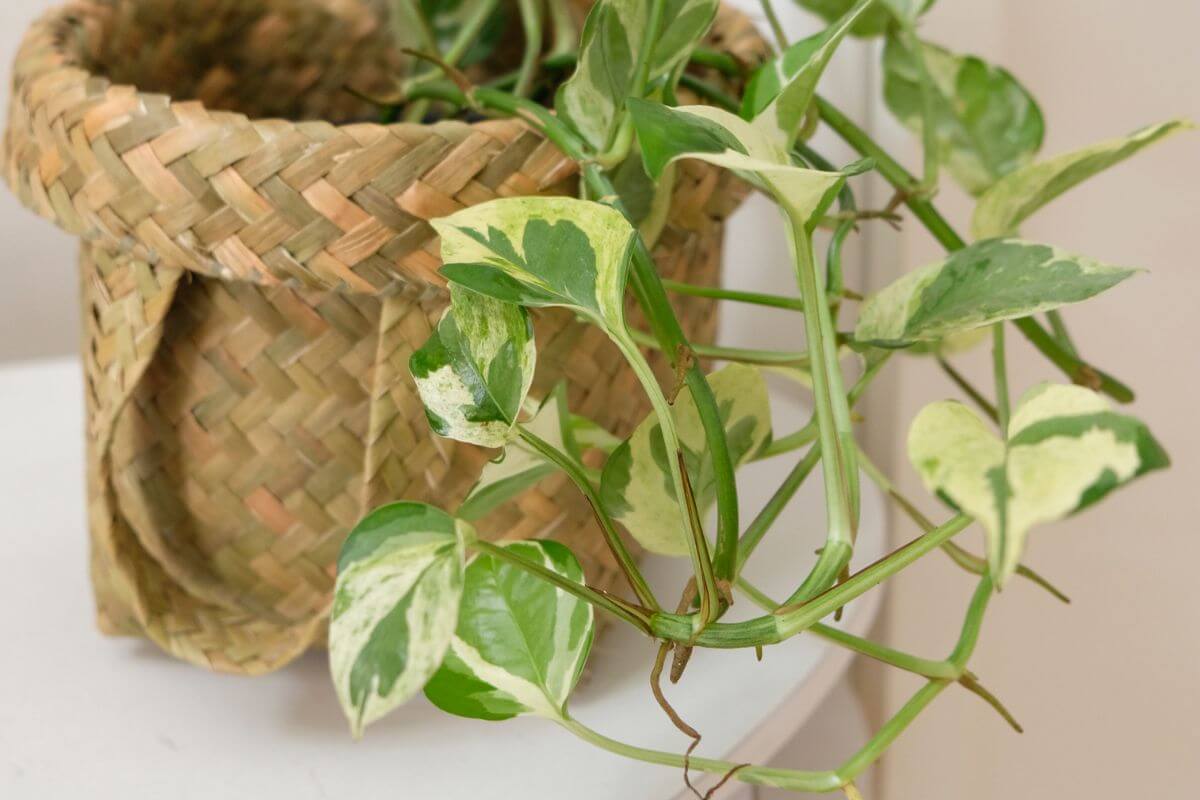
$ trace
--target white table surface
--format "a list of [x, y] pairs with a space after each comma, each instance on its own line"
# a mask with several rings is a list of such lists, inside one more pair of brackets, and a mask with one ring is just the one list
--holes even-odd
[[[207, 800], [341, 798], [540, 798], [669, 800], [682, 790], [679, 771], [623, 760], [579, 742], [550, 723], [535, 718], [492, 723], [450, 717], [419, 698], [371, 728], [361, 742], [352, 741], [329, 682], [324, 654], [312, 653], [280, 672], [256, 679], [213, 674], [168, 658], [144, 640], [103, 638], [94, 628], [85, 531], [81, 375], [77, 361], [65, 359], [0, 368], [0, 507], [4, 513], [3, 577], [0, 588], [0, 797], [11, 799], [203, 798]], [[738, 760], [766, 761], [795, 733], [837, 681], [850, 657], [811, 636], [801, 636], [767, 649], [763, 663], [755, 663], [752, 651], [697, 651], [680, 686], [668, 690], [675, 706], [705, 737], [699, 753]], [[586, 681], [571, 703], [575, 716], [603, 733], [648, 747], [681, 751], [688, 742], [670, 725], [649, 695], [647, 677], [654, 646], [630, 630], [613, 626], [597, 645]], [[820, 479], [815, 475], [800, 491], [747, 569], [746, 576], [777, 596], [786, 595], [806, 572], [824, 535]], [[764, 502], [794, 460], [784, 457], [746, 467], [739, 475], [744, 524]], [[877, 559], [885, 543], [881, 497], [865, 486], [857, 565]], [[658, 558], [648, 564], [648, 575], [664, 596], [680, 587], [687, 564]], [[849, 606], [841, 626], [858, 634], [868, 628], [877, 600], [869, 594]], [[799, 400], [786, 398], [776, 401], [775, 430], [788, 433], [807, 417]], [[755, 613], [743, 597], [729, 619]], [[799, 768], [824, 768], [829, 764], [794, 764]]]

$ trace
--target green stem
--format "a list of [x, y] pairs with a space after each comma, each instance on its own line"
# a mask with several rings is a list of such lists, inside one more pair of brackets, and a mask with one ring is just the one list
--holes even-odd
[[710, 101], [715, 105], [733, 113], [738, 113], [740, 105], [737, 99], [722, 89], [703, 79], [689, 73], [685, 72], [680, 75], [679, 85], [691, 90], [701, 98]]
[[552, 39], [551, 57], [570, 54], [573, 58], [575, 49], [579, 41], [578, 32], [571, 14], [569, 0], [549, 0], [549, 10], [551, 19]]
[[738, 567], [734, 574], [737, 575], [755, 549], [799, 488], [813, 470], [820, 459], [821, 451], [820, 445], [811, 448], [792, 469], [741, 536], [738, 547]]
[[788, 38], [774, 9], [771, 0], [760, 0], [761, 7], [775, 38], [778, 48], [781, 53], [788, 48], [789, 44]]
[[997, 421], [1002, 437], [1007, 438], [1011, 409], [1006, 363], [1004, 323], [1000, 322], [993, 325], [993, 371], [997, 401], [996, 405]]
[[668, 468], [681, 516], [684, 537], [688, 544], [700, 600], [700, 618], [707, 623], [721, 614], [722, 604], [706, 537], [689, 501], [692, 492], [686, 487], [681, 465], [682, 451], [670, 406], [650, 366], [633, 340], [615, 336], [614, 341], [622, 352], [650, 400], [663, 440]]
[[936, 359], [939, 366], [955, 385], [969, 397], [975, 404], [980, 409], [994, 421], [999, 422], [999, 415], [995, 406], [942, 356], [938, 355]]
[[747, 69], [731, 54], [702, 46], [698, 46], [693, 51], [689, 61], [693, 64], [714, 69], [728, 77], [743, 77]]
[[754, 460], [760, 460], [793, 451], [816, 441], [818, 437], [818, 430], [814, 420], [795, 432], [774, 439], [755, 456]]
[[821, 792], [837, 791], [849, 784], [874, 762], [895, 740], [919, 714], [952, 681], [936, 678], [928, 682], [891, 718], [869, 742], [836, 770], [806, 771], [750, 765], [641, 748], [607, 737], [571, 718], [556, 720], [559, 724], [582, 740], [607, 751], [627, 758], [664, 766], [693, 769], [717, 775], [731, 774], [741, 783], [777, 788], [790, 791]]
[[650, 632], [650, 620], [645, 609], [640, 609], [604, 592], [600, 592], [563, 576], [556, 572], [527, 559], [510, 549], [480, 539], [471, 542], [470, 546], [481, 552], [485, 553], [520, 568], [528, 573], [548, 582], [599, 609], [609, 612], [645, 633]]
[[828, 792], [840, 789], [843, 784], [836, 771], [802, 771], [756, 766], [741, 765], [726, 761], [637, 747], [605, 736], [572, 718], [557, 721], [563, 727], [582, 740], [602, 749], [623, 757], [648, 763], [680, 769], [687, 768], [717, 775], [725, 775], [736, 769], [734, 776], [741, 783], [798, 791]]
[[925, 534], [804, 603], [783, 606], [772, 614], [736, 623], [714, 623], [700, 630], [689, 615], [658, 613], [651, 618], [653, 637], [701, 647], [732, 649], [774, 644], [785, 640], [818, 622], [960, 533], [971, 523], [970, 517], [958, 515], [929, 533]]
[[1078, 353], [1070, 334], [1066, 327], [1063, 317], [1060, 311], [1056, 309], [1052, 309], [1046, 313], [1047, 319], [1050, 325], [1054, 335], [1063, 349], [1073, 356], [1078, 357]]
[[711, 298], [798, 311], [803, 311], [803, 302], [798, 298], [792, 298], [779, 295], [696, 285], [667, 279], [662, 279], [663, 286], [671, 292], [691, 296]]
[[[835, 627], [817, 623], [812, 626], [808, 632], [844, 648], [897, 668], [928, 678], [941, 678], [957, 681], [963, 671], [946, 662], [918, 657], [854, 635]], [[740, 576], [736, 583], [737, 588], [745, 594], [757, 605], [769, 612], [773, 612], [779, 605], [774, 600]]]
[[642, 38], [643, 46], [639, 48], [635, 63], [630, 95], [634, 97], [643, 97], [646, 89], [654, 50], [658, 44], [662, 32], [666, 5], [665, 0], [649, 0], [649, 6]]
[[[742, 363], [770, 366], [782, 366], [809, 369], [810, 359], [808, 352], [764, 350], [741, 348], [713, 345], [691, 344], [691, 350], [698, 356]], [[643, 331], [631, 329], [629, 333], [637, 344], [657, 350], [662, 350], [662, 345], [654, 336]]]
[[[924, 532], [931, 531], [935, 526], [909, 499], [905, 497], [893, 483], [860, 448], [859, 455], [859, 463], [861, 468], [878, 488], [887, 494], [916, 525]], [[942, 549], [953, 562], [965, 570], [979, 576], [987, 574], [988, 568], [986, 560], [969, 552], [952, 541], [942, 544]], [[1070, 598], [1038, 573], [1022, 564], [1018, 564], [1016, 573], [1044, 589], [1056, 598], [1065, 603], [1070, 603]]]
[[542, 47], [542, 9], [541, 0], [518, 0], [518, 4], [524, 39], [523, 55], [518, 72], [519, 76], [512, 93], [523, 98], [529, 94], [538, 65]]
[[[725, 435], [724, 423], [720, 415], [714, 394], [700, 365], [693, 360], [684, 376], [703, 427], [716, 490], [718, 525], [713, 563], [714, 572], [718, 580], [731, 581], [735, 567], [739, 522], [738, 501], [733, 465]], [[632, 268], [632, 283], [635, 294], [671, 365], [675, 366], [680, 353], [691, 348], [671, 307], [648, 249], [640, 239], [635, 246]], [[599, 169], [592, 165], [584, 170], [596, 189], [608, 189], [601, 196], [616, 197], [615, 189]]]
[[661, 610], [657, 600], [619, 534], [613, 521], [600, 503], [600, 499], [583, 466], [574, 459], [521, 425], [519, 432], [521, 438], [543, 457], [564, 472], [586, 498], [600, 526], [610, 551], [642, 606], [655, 611]]
[[802, 300], [809, 311], [804, 315], [806, 334], [812, 365], [811, 372], [822, 453], [828, 517], [827, 549], [840, 543], [852, 546], [857, 531], [858, 515], [858, 475], [854, 460], [854, 437], [837, 352], [837, 341], [831, 315], [813, 258], [806, 222], [789, 210], [791, 248]]
[[[964, 248], [967, 244], [946, 221], [928, 199], [921, 195], [921, 185], [904, 167], [872, 140], [870, 136], [824, 98], [818, 96], [816, 100], [821, 118], [845, 141], [860, 154], [873, 159], [880, 174], [904, 197], [906, 205], [944, 248], [951, 252]], [[1031, 317], [1014, 320], [1014, 325], [1035, 347], [1073, 381], [1100, 391], [1122, 403], [1132, 402], [1134, 396], [1131, 389], [1116, 379], [1074, 356]]]
[[1092, 388], [1105, 394], [1121, 403], [1131, 403], [1135, 398], [1133, 390], [1121, 381], [1074, 356], [1068, 351], [1031, 316], [1012, 321], [1018, 330], [1049, 360], [1075, 383]]

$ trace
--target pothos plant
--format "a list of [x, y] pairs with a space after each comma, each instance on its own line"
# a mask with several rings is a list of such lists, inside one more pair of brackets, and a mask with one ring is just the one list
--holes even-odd
[[[494, 0], [399, 0], [395, 17], [428, 68], [402, 85], [406, 112], [519, 116], [580, 164], [580, 196], [495, 199], [435, 221], [451, 303], [435, 332], [411, 358], [412, 374], [435, 434], [498, 451], [461, 506], [443, 509], [404, 500], [374, 510], [352, 531], [340, 555], [329, 642], [335, 687], [355, 734], [419, 692], [448, 713], [492, 721], [534, 713], [576, 736], [621, 756], [793, 790], [856, 792], [853, 781], [941, 691], [959, 684], [1006, 712], [967, 668], [989, 599], [1016, 574], [1052, 588], [1020, 561], [1031, 528], [1071, 515], [1146, 472], [1168, 466], [1167, 456], [1143, 423], [1113, 408], [1133, 400], [1131, 389], [1080, 357], [1058, 310], [1112, 288], [1136, 272], [1019, 237], [1020, 223], [1072, 187], [1184, 126], [1172, 121], [1039, 161], [1044, 119], [1029, 92], [1006, 70], [923, 40], [916, 30], [930, 0], [798, 0], [830, 22], [822, 32], [794, 43], [784, 35], [767, 0], [762, 5], [778, 41], [775, 57], [754, 67], [701, 47], [718, 0], [597, 0], [576, 38], [563, 0], [518, 2], [525, 47], [519, 70], [488, 85], [474, 85], [457, 69], [506, 9]], [[657, 648], [655, 682], [673, 653], [671, 677], [678, 680], [695, 648], [762, 648], [806, 632], [925, 678], [924, 684], [874, 738], [842, 765], [824, 772], [777, 769], [655, 751], [608, 738], [571, 716], [569, 697], [587, 661], [597, 611], [632, 626]], [[786, 224], [798, 298], [679, 284], [660, 279], [650, 255], [677, 162], [693, 159], [731, 171], [773, 200]], [[822, 622], [855, 598], [939, 547], [979, 577], [957, 645], [945, 659], [920, 658], [841, 631]], [[571, 411], [563, 387], [544, 397], [529, 397], [537, 355], [528, 309], [562, 307], [606, 333], [636, 375], [653, 411], [624, 441]], [[924, 482], [951, 510], [941, 521], [928, 521], [862, 453], [850, 409], [898, 349], [931, 353], [953, 376], [970, 404], [945, 399], [924, 407], [908, 428], [908, 454]], [[555, 471], [564, 473], [586, 498], [632, 593], [626, 597], [588, 587], [569, 548], [547, 540], [496, 544], [479, 539], [470, 523]], [[883, 36], [883, 91], [886, 104], [925, 145], [922, 177], [913, 176], [816, 90], [823, 70], [845, 36]], [[824, 486], [826, 540], [810, 570], [783, 601], [768, 598], [742, 577], [742, 570], [793, 494], [819, 464]], [[804, 317], [806, 351], [750, 351], [689, 345], [671, 307], [671, 292], [791, 309]], [[865, 217], [891, 216], [903, 204], [946, 249], [945, 259], [920, 267], [865, 300], [845, 286], [841, 246]], [[875, 482], [919, 522], [925, 533], [863, 570], [849, 573], [859, 519], [861, 475]], [[761, 368], [787, 363], [811, 386], [816, 411], [801, 430], [774, 433]], [[788, 452], [802, 453], [772, 498], [747, 527], [740, 529], [735, 470], [747, 461]], [[1013, 401], [1006, 369], [1006, 338], [1014, 328], [1063, 373], [1065, 381], [1034, 386]], [[689, 559], [694, 577], [666, 600], [646, 581], [618, 531], [622, 528], [648, 551]], [[931, 202], [942, 170], [977, 198], [969, 242], [953, 230]], [[994, 368], [993, 396], [968, 384], [947, 362], [948, 354], [990, 334]], [[883, 212], [859, 211], [849, 179], [873, 170], [895, 187], [895, 198]], [[806, 142], [822, 122], [864, 157], [837, 169]], [[696, 76], [695, 65], [745, 79], [742, 97], [732, 97]], [[675, 386], [659, 385], [642, 348], [657, 348], [676, 369]], [[986, 532], [987, 557], [975, 557], [953, 541], [975, 521]], [[764, 612], [742, 623], [721, 620], [740, 593]], [[635, 331], [624, 314], [631, 294], [650, 328]], [[819, 258], [812, 239], [818, 227], [833, 228], [831, 243]], [[584, 465], [584, 451], [604, 453], [603, 470]], [[566, 70], [571, 75], [547, 95], [544, 79]], [[729, 363], [707, 375], [696, 354]], [[842, 369], [852, 359], [860, 365], [850, 386]], [[852, 307], [858, 309], [853, 328], [838, 329]], [[680, 87], [707, 104], [682, 104]], [[673, 721], [693, 732], [656, 692]]]

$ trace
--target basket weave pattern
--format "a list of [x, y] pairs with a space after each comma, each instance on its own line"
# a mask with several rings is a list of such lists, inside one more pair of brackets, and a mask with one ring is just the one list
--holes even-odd
[[[397, 63], [377, 18], [356, 0], [96, 0], [68, 5], [35, 23], [18, 54], [4, 157], [7, 181], [25, 204], [82, 239], [81, 268], [88, 417], [92, 575], [102, 630], [148, 637], [173, 655], [211, 668], [253, 674], [278, 668], [322, 638], [340, 541], [367, 509], [400, 497], [454, 507], [493, 453], [431, 436], [407, 369], [408, 356], [427, 339], [447, 303], [430, 219], [497, 197], [574, 192], [575, 165], [518, 120], [422, 125], [334, 124], [370, 113], [341, 87], [377, 88]], [[556, 310], [534, 314], [539, 357], [535, 394], [568, 379], [572, 408], [623, 435], [647, 412], [634, 378], [603, 334]], [[688, 164], [680, 171], [669, 219], [654, 254], [664, 276], [711, 284], [720, 270], [721, 222], [742, 198], [742, 186], [711, 168]], [[610, 588], [618, 578], [586, 504], [557, 476], [481, 520], [480, 533], [491, 539], [554, 536], [579, 554], [592, 584]], [[722, 9], [712, 42], [748, 62], [761, 58], [762, 44], [744, 17]], [[710, 340], [716, 323], [711, 302], [687, 298], [676, 307], [692, 339]], [[196, 99], [175, 101], [119, 81]]]

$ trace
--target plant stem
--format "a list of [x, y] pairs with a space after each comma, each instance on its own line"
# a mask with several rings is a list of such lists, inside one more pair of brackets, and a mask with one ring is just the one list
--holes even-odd
[[1073, 356], [1078, 356], [1078, 352], [1066, 327], [1065, 322], [1060, 311], [1056, 309], [1052, 309], [1046, 313], [1047, 319], [1050, 325], [1054, 335], [1063, 349]]
[[605, 736], [569, 717], [557, 722], [582, 740], [615, 754], [648, 763], [679, 768], [690, 768], [718, 775], [730, 774], [742, 783], [777, 788], [791, 791], [824, 792], [837, 791], [849, 784], [878, 758], [922, 711], [952, 681], [934, 678], [921, 688], [880, 730], [869, 742], [836, 770], [806, 771], [748, 765], [641, 748]]
[[767, 532], [790, 501], [799, 487], [814, 469], [821, 456], [821, 447], [815, 444], [792, 469], [743, 533], [738, 543], [738, 563], [735, 575], [740, 574], [741, 569]]
[[803, 302], [798, 298], [793, 298], [772, 294], [744, 291], [714, 287], [707, 287], [666, 279], [662, 279], [663, 286], [670, 291], [684, 295], [719, 299], [798, 311], [803, 311]]
[[521, 19], [524, 42], [523, 54], [519, 69], [519, 76], [513, 90], [514, 95], [524, 97], [529, 94], [537, 68], [542, 46], [542, 0], [517, 0]]
[[823, 460], [828, 520], [826, 549], [834, 547], [839, 543], [852, 546], [857, 531], [858, 515], [858, 475], [854, 460], [854, 437], [837, 353], [837, 341], [830, 312], [812, 255], [811, 243], [806, 226], [807, 222], [788, 210], [791, 248], [802, 300], [809, 312], [804, 315], [806, 334], [812, 362], [811, 372]]
[[[816, 101], [822, 119], [853, 148], [862, 155], [873, 159], [879, 172], [902, 196], [906, 205], [945, 249], [951, 252], [962, 249], [967, 245], [941, 215], [928, 199], [922, 196], [920, 183], [889, 154], [873, 141], [869, 135], [824, 98], [817, 96]], [[1018, 330], [1045, 356], [1073, 381], [1106, 394], [1121, 403], [1132, 402], [1134, 393], [1124, 384], [1073, 355], [1032, 318], [1026, 317], [1013, 321]]]
[[967, 395], [975, 404], [981, 410], [991, 419], [995, 422], [999, 422], [999, 415], [995, 406], [988, 400], [960, 373], [942, 356], [938, 355], [936, 359], [939, 366], [955, 385]]
[[553, 34], [552, 41], [551, 56], [573, 55], [579, 40], [578, 33], [571, 15], [569, 0], [549, 0], [549, 10]]
[[1006, 363], [1004, 323], [1000, 322], [993, 325], [993, 372], [997, 397], [996, 409], [997, 413], [997, 423], [1000, 429], [1002, 437], [1007, 438], [1011, 412]]
[[543, 457], [561, 469], [576, 486], [588, 501], [600, 526], [610, 551], [642, 606], [654, 611], [661, 610], [657, 600], [619, 534], [611, 518], [604, 509], [597, 494], [582, 465], [574, 459], [521, 425], [519, 432], [521, 438]]
[[688, 546], [700, 599], [700, 618], [706, 622], [714, 619], [721, 613], [722, 604], [707, 541], [700, 523], [689, 503], [690, 491], [686, 488], [682, 467], [682, 451], [671, 409], [650, 366], [632, 339], [613, 337], [615, 342], [641, 383], [656, 415], [663, 440], [668, 468], [684, 529], [683, 534]]
[[761, 7], [775, 38], [780, 54], [789, 47], [789, 41], [780, 21], [773, 7], [771, 0], [760, 0]]
[[712, 68], [728, 77], [743, 77], [746, 73], [746, 68], [731, 54], [702, 46], [695, 47], [689, 61], [697, 65]]
[[650, 630], [650, 622], [646, 609], [639, 609], [605, 592], [601, 592], [567, 578], [508, 549], [478, 538], [469, 545], [480, 551], [504, 561], [548, 582], [597, 608], [607, 611], [647, 634]]
[[679, 85], [689, 89], [697, 94], [700, 98], [708, 100], [727, 111], [737, 113], [740, 107], [737, 99], [720, 88], [705, 80], [689, 73], [685, 72], [680, 75]]
[[[859, 455], [859, 465], [876, 486], [888, 495], [915, 524], [924, 532], [932, 531], [935, 526], [909, 499], [905, 497], [893, 483], [860, 448]], [[978, 576], [986, 575], [988, 568], [986, 560], [973, 554], [951, 541], [942, 544], [942, 549], [953, 562], [967, 571]], [[1015, 572], [1039, 586], [1064, 603], [1070, 603], [1070, 598], [1038, 573], [1020, 563]]]
[[800, 429], [790, 434], [774, 439], [753, 458], [759, 460], [786, 453], [815, 442], [818, 437], [818, 431], [814, 420]]
[[[854, 635], [835, 627], [817, 623], [810, 628], [808, 632], [840, 646], [894, 667], [928, 678], [941, 678], [957, 680], [963, 672], [944, 661], [937, 661], [908, 654]], [[740, 577], [735, 585], [757, 605], [769, 612], [773, 612], [779, 605], [751, 583]]]
[[[782, 366], [809, 369], [810, 359], [808, 352], [790, 351], [760, 350], [713, 345], [691, 344], [691, 349], [697, 356], [735, 362], [768, 366]], [[653, 335], [632, 328], [629, 333], [637, 344], [661, 351], [662, 345]]]
[[958, 515], [932, 531], [923, 535], [804, 603], [785, 605], [770, 615], [735, 623], [714, 623], [698, 631], [691, 616], [664, 613], [654, 614], [651, 621], [653, 637], [699, 646], [725, 649], [750, 647], [778, 643], [808, 628], [955, 536], [971, 523], [970, 517]]
[[1122, 382], [1110, 375], [1073, 356], [1048, 332], [1031, 316], [1012, 321], [1018, 330], [1049, 360], [1075, 383], [1101, 392], [1121, 403], [1131, 403], [1135, 398], [1133, 390]]

